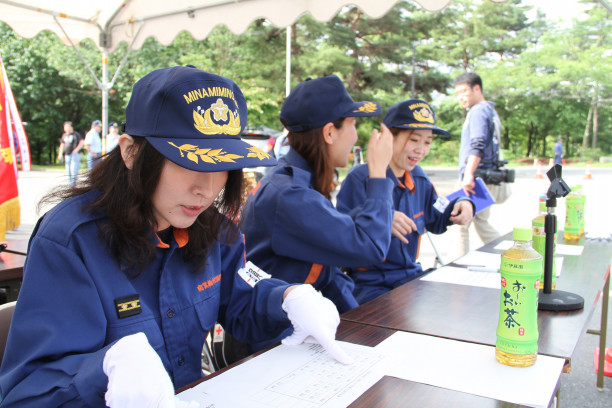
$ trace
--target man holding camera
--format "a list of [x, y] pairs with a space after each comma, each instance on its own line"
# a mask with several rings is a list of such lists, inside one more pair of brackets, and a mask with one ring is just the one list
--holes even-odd
[[[468, 196], [474, 193], [475, 177], [481, 177], [496, 203], [500, 203], [506, 200], [510, 194], [508, 185], [505, 181], [514, 181], [508, 179], [506, 171], [499, 168], [504, 164], [500, 160], [500, 146], [501, 122], [492, 102], [486, 100], [483, 95], [481, 78], [476, 73], [468, 72], [460, 75], [455, 79], [454, 84], [457, 97], [461, 105], [469, 110], [462, 129], [459, 157], [459, 183]], [[496, 238], [501, 234], [489, 223], [490, 207], [474, 215], [473, 221], [476, 231], [484, 244]], [[470, 224], [458, 226], [460, 234], [459, 245], [457, 256], [461, 256], [469, 251], [469, 228]]]

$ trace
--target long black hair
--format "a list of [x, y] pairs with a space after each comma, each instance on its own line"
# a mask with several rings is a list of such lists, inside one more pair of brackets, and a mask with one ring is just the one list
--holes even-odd
[[[329, 156], [328, 147], [323, 135], [323, 127], [302, 132], [289, 132], [287, 138], [292, 149], [301, 155], [307, 162], [313, 171], [313, 187], [319, 192], [327, 198], [331, 200], [331, 194], [335, 188], [334, 177], [334, 172], [335, 168]], [[342, 127], [345, 118], [341, 118], [332, 122], [333, 126], [338, 130]]]
[[[106, 212], [107, 216], [101, 221], [100, 234], [109, 251], [130, 274], [137, 275], [154, 259], [156, 250], [150, 234], [157, 228], [151, 199], [157, 187], [166, 159], [142, 137], [133, 137], [134, 142], [129, 153], [134, 155], [132, 169], [126, 167], [118, 146], [102, 158], [83, 181], [74, 186], [69, 186], [44, 196], [39, 205], [39, 209], [45, 204], [78, 196], [96, 189], [100, 194], [97, 199], [87, 206], [86, 210]], [[243, 173], [241, 169], [230, 171], [224, 188], [215, 202], [201, 214], [188, 229], [189, 241], [182, 250], [185, 261], [193, 264], [194, 270], [198, 270], [205, 265], [208, 252], [214, 241], [231, 242], [236, 238], [237, 231], [232, 221], [237, 218], [241, 204], [243, 184]]]

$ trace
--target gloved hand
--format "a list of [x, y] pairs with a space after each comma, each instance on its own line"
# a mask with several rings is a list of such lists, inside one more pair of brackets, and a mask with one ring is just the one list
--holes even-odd
[[150, 345], [144, 333], [140, 332], [122, 338], [109, 348], [105, 355], [103, 362], [103, 371], [108, 377], [108, 389], [105, 395], [106, 405], [112, 408], [127, 408], [131, 407], [138, 408], [152, 407], [159, 408], [175, 408], [174, 388], [169, 376], [159, 356]]
[[294, 333], [281, 341], [286, 345], [298, 345], [304, 342], [313, 342], [321, 344], [336, 360], [344, 364], [351, 364], [353, 360], [340, 346], [335, 339], [336, 330], [340, 320], [336, 306], [328, 299], [324, 297], [310, 285], [304, 284], [296, 287], [288, 293], [282, 304], [282, 308], [287, 314], [294, 328]]

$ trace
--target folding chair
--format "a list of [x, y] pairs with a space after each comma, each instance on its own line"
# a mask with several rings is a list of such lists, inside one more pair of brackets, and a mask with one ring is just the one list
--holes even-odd
[[13, 313], [16, 303], [16, 301], [0, 304], [0, 365], [1, 365], [4, 354], [6, 344]]

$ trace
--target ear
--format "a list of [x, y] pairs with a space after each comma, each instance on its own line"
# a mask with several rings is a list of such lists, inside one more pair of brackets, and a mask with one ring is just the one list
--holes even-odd
[[324, 139], [327, 144], [333, 144], [334, 139], [333, 135], [334, 135], [335, 128], [332, 122], [329, 122], [323, 126], [323, 135]]
[[119, 138], [118, 142], [122, 157], [125, 164], [127, 168], [131, 170], [133, 165], [134, 156], [137, 150], [133, 137], [127, 134], [122, 134]]

